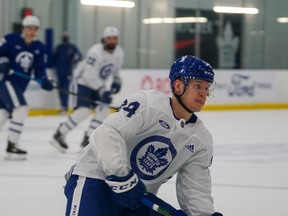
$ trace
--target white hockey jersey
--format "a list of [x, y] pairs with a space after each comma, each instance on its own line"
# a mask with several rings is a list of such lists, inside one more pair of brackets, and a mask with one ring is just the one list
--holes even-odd
[[97, 90], [105, 85], [110, 76], [116, 77], [120, 78], [119, 72], [122, 67], [123, 63], [124, 53], [122, 48], [118, 44], [113, 52], [114, 53], [110, 53], [105, 50], [102, 43], [98, 43], [100, 44], [96, 44], [89, 49], [85, 58], [79, 65], [77, 69], [76, 75], [78, 78], [78, 83], [82, 85], [86, 86], [92, 89]]
[[189, 121], [179, 120], [175, 118], [171, 106], [171, 98], [157, 91], [151, 90], [146, 91], [140, 91], [129, 97], [122, 105], [120, 111], [110, 115], [101, 126], [96, 129], [90, 137], [90, 144], [80, 152], [73, 174], [94, 178], [103, 179], [108, 175], [113, 175], [124, 176], [132, 169], [144, 183], [148, 191], [156, 194], [160, 186], [176, 173], [177, 173], [176, 187], [179, 204], [182, 210], [187, 214], [191, 216], [210, 216], [214, 211], [209, 168], [211, 164], [213, 155], [213, 148], [212, 137], [201, 121], [193, 114]]

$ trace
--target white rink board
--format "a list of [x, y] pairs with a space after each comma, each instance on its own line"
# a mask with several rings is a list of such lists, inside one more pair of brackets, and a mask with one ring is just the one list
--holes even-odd
[[[217, 85], [216, 91], [214, 93], [214, 97], [208, 99], [207, 104], [227, 105], [236, 104], [251, 104], [288, 103], [288, 70], [215, 70], [215, 78]], [[141, 89], [153, 89], [158, 90], [168, 95], [171, 95], [169, 75], [169, 70], [157, 69], [122, 69], [121, 74], [123, 81], [123, 86], [119, 94], [115, 95], [113, 101], [113, 106], [119, 106], [126, 97]], [[30, 107], [40, 109], [55, 108], [59, 108], [59, 101], [56, 89], [50, 93], [41, 90], [35, 82], [31, 82], [27, 90], [26, 95], [27, 101]]]

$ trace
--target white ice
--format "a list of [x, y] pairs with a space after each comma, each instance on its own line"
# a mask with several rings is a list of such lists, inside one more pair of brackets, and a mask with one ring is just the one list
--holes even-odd
[[[258, 110], [256, 111], [231, 111], [203, 112], [198, 114], [212, 134], [215, 142], [213, 163], [211, 169], [211, 173], [213, 186], [212, 193], [214, 197], [216, 210], [227, 216], [281, 216], [288, 215], [288, 110]], [[64, 116], [48, 116], [44, 117], [31, 117], [27, 119], [20, 145], [29, 152], [27, 161], [4, 161], [8, 127], [7, 123], [0, 132], [0, 216], [57, 216], [64, 215], [66, 202], [63, 192], [64, 174], [74, 162], [88, 121], [83, 122], [79, 127], [69, 134], [67, 138], [70, 148], [66, 154], [62, 154], [52, 147], [48, 142], [59, 123], [64, 120]], [[159, 196], [173, 205], [178, 207], [174, 186], [175, 178], [173, 178], [161, 187]]]

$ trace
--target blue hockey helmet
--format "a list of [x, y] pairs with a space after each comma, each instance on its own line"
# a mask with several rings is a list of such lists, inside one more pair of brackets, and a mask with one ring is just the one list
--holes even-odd
[[181, 79], [184, 83], [186, 85], [190, 79], [197, 79], [204, 80], [212, 84], [214, 81], [214, 73], [212, 68], [209, 63], [208, 63], [204, 61], [203, 60], [191, 55], [187, 55], [185, 56], [179, 57], [173, 64], [170, 69], [169, 77], [171, 86], [172, 87], [175, 80], [177, 79]]

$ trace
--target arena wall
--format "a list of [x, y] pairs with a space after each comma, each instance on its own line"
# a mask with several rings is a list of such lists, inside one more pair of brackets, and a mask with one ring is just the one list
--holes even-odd
[[[204, 110], [220, 110], [243, 109], [271, 109], [288, 108], [288, 70], [215, 70], [216, 89], [211, 97], [209, 97], [205, 106]], [[113, 106], [120, 106], [123, 100], [128, 96], [141, 89], [154, 89], [163, 92], [164, 94], [171, 95], [170, 84], [168, 76], [169, 70], [155, 69], [124, 69], [120, 72], [123, 79], [123, 86], [121, 92], [113, 97]], [[26, 97], [32, 114], [56, 114], [59, 109], [59, 98], [56, 90], [49, 92], [41, 90], [37, 83], [31, 81], [26, 93]], [[70, 106], [72, 107], [76, 97], [70, 96]], [[75, 85], [72, 85], [70, 90], [75, 91]], [[50, 71], [51, 76], [53, 77], [53, 72]]]

